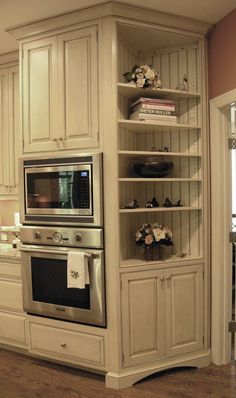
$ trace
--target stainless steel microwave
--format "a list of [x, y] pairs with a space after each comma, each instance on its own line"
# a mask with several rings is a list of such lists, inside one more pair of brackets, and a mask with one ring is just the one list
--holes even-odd
[[102, 153], [88, 154], [84, 153], [61, 157], [20, 158], [20, 206], [21, 220], [22, 224], [45, 225], [76, 225], [96, 227], [103, 225], [102, 172]]

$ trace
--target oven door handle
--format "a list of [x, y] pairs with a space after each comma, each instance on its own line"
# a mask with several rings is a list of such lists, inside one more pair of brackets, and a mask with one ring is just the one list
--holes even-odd
[[[22, 246], [21, 251], [24, 252], [33, 252], [49, 254], [57, 254], [61, 255], [64, 254], [68, 254], [69, 250], [63, 251], [65, 250], [52, 250], [46, 249], [32, 248], [34, 247], [27, 248]], [[93, 253], [89, 252], [84, 252], [85, 256], [90, 257], [88, 258], [95, 257], [97, 256]], [[81, 250], [76, 250], [79, 251]]]

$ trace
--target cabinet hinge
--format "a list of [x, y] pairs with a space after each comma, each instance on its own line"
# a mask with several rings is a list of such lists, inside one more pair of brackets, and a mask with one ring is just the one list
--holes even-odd
[[228, 327], [228, 331], [232, 333], [236, 333], [236, 322], [235, 321], [231, 321], [230, 323], [229, 321]]
[[236, 138], [229, 138], [228, 141], [228, 148], [231, 150], [235, 150], [236, 148]]
[[230, 232], [229, 235], [229, 242], [232, 243], [236, 242], [236, 232]]

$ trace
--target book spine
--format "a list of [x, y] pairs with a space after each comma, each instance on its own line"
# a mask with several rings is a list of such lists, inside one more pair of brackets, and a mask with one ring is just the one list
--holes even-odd
[[158, 115], [152, 114], [134, 113], [136, 114], [131, 114], [129, 119], [132, 120], [153, 120], [168, 121], [177, 122], [177, 118], [176, 116]]
[[149, 98], [140, 97], [140, 98], [135, 101], [135, 102], [131, 104], [131, 107], [133, 107], [138, 104], [145, 103], [154, 104], [158, 105], [158, 104], [171, 106], [175, 106], [177, 104], [174, 101], [170, 100], [161, 99]]
[[143, 104], [138, 104], [132, 108], [132, 112], [139, 111], [137, 110], [144, 109], [152, 109], [174, 111], [176, 111], [176, 107], [173, 105], [168, 106], [166, 105], [160, 105], [145, 103], [141, 103]]
[[163, 115], [172, 116], [176, 116], [176, 112], [175, 110], [161, 109], [145, 108], [141, 108], [134, 112], [133, 113], [137, 112], [145, 114], [150, 114]]

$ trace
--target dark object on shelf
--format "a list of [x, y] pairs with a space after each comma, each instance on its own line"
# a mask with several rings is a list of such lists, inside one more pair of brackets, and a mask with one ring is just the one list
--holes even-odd
[[159, 204], [156, 198], [157, 197], [153, 197], [152, 201], [151, 202], [152, 205], [155, 209], [155, 207], [159, 207]]
[[168, 146], [163, 146], [163, 147], [162, 149], [156, 148], [154, 145], [151, 149], [151, 151], [156, 152], [170, 152], [170, 147]]
[[139, 205], [136, 199], [134, 199], [132, 200], [124, 206], [121, 208], [126, 209], [132, 209], [139, 208]]
[[165, 198], [165, 202], [163, 204], [164, 207], [173, 207], [173, 205], [169, 198]]
[[156, 198], [154, 196], [152, 200], [147, 202], [145, 205], [146, 208], [154, 208], [159, 207], [159, 204]]
[[182, 200], [179, 200], [172, 206], [177, 207], [183, 207], [183, 205], [181, 201]]
[[143, 177], [151, 178], [155, 178], [156, 177], [161, 178], [169, 175], [171, 172], [173, 168], [173, 163], [171, 162], [158, 162], [152, 158], [151, 158], [146, 160], [146, 161], [142, 163], [138, 163], [134, 164], [134, 169], [137, 174]]

